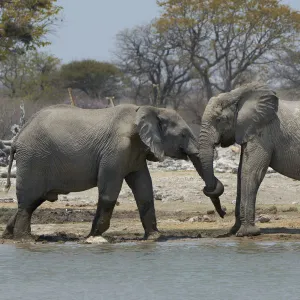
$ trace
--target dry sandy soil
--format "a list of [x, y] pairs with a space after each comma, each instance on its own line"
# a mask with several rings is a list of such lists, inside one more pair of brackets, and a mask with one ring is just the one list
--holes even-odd
[[[213, 206], [208, 198], [202, 194], [203, 182], [194, 171], [158, 171], [151, 171], [155, 193], [155, 205], [159, 229], [162, 235], [160, 240], [214, 237], [229, 239], [239, 239], [233, 236], [228, 236], [227, 232], [234, 222], [234, 202], [236, 191], [236, 175], [228, 173], [218, 174], [218, 178], [225, 184], [225, 193], [221, 197], [222, 205], [226, 207], [227, 213], [223, 220], [213, 211]], [[72, 241], [83, 242], [90, 229], [97, 202], [97, 189], [92, 189], [87, 191], [63, 196], [55, 203], [46, 202], [34, 213], [32, 221], [32, 231], [36, 238], [36, 242], [61, 242]], [[265, 224], [257, 221], [257, 225], [262, 229], [262, 235], [250, 239], [259, 240], [300, 240], [300, 200], [298, 196], [300, 189], [300, 182], [276, 174], [267, 174], [260, 188], [257, 203], [256, 216], [267, 215], [271, 220]], [[115, 209], [111, 222], [111, 228], [103, 235], [111, 242], [117, 242], [142, 240], [143, 230], [134, 200], [128, 186], [124, 183], [119, 199], [119, 205]], [[0, 193], [0, 234], [1, 234], [9, 217], [14, 213], [17, 206], [15, 198], [15, 185], [13, 184], [8, 194]], [[4, 185], [7, 179], [3, 179], [0, 184]], [[10, 241], [0, 240], [2, 243]]]

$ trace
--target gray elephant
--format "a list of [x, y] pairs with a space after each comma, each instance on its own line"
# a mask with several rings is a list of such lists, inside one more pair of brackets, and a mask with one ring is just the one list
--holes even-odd
[[300, 180], [300, 122], [289, 108], [288, 101], [280, 101], [274, 92], [264, 84], [252, 83], [238, 88], [227, 93], [223, 93], [215, 97], [211, 98], [203, 114], [199, 140], [201, 145], [199, 153], [203, 171], [203, 178], [206, 185], [204, 192], [209, 197], [213, 191], [216, 184], [213, 167], [213, 151], [215, 146], [220, 144], [224, 148], [236, 143], [241, 145], [241, 152], [238, 173], [236, 206], [235, 211], [236, 221], [230, 233], [242, 236], [260, 235], [260, 229], [255, 226], [255, 207], [257, 192], [269, 166], [279, 173], [291, 178]]
[[[30, 224], [33, 211], [45, 201], [54, 201], [58, 199], [58, 195], [86, 190], [97, 186], [99, 193], [97, 209], [89, 236], [101, 235], [109, 228], [111, 216], [124, 179], [132, 190], [136, 201], [146, 237], [158, 235], [154, 205], [152, 183], [146, 160], [158, 161], [167, 156], [179, 159], [185, 159], [190, 158], [199, 174], [201, 174], [201, 167], [198, 154], [199, 148], [197, 140], [184, 120], [173, 110], [155, 108], [150, 106], [120, 105], [112, 108], [102, 109], [82, 109], [67, 105], [57, 105], [41, 110], [29, 120], [21, 130], [11, 146], [9, 173], [11, 169], [13, 159], [15, 154], [17, 168], [16, 189], [18, 204], [17, 213], [9, 220], [3, 237], [17, 238], [30, 238]], [[215, 194], [211, 197], [219, 213], [223, 216], [219, 200]], [[6, 190], [10, 188], [10, 179], [8, 175]], [[223, 191], [223, 185], [218, 187]]]

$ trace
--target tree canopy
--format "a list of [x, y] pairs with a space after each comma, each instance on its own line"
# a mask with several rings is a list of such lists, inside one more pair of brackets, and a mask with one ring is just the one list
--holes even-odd
[[300, 84], [300, 49], [293, 50], [291, 49], [285, 49], [285, 51], [277, 55], [278, 60], [276, 64], [274, 64], [273, 69], [273, 77], [281, 82], [281, 84], [287, 87], [292, 88], [299, 88]]
[[58, 90], [59, 86], [57, 73], [61, 61], [52, 55], [35, 51], [29, 51], [22, 55], [14, 54], [10, 54], [5, 61], [0, 62], [0, 82], [4, 88], [4, 94], [12, 98], [21, 97], [30, 100], [36, 100], [42, 97], [49, 97], [53, 96], [54, 92]]
[[90, 97], [98, 99], [102, 97], [116, 96], [116, 95], [120, 81], [121, 73], [119, 69], [114, 65], [106, 62], [102, 62], [94, 60], [82, 60], [80, 61], [73, 61], [67, 64], [62, 65], [60, 74], [63, 84], [67, 88], [71, 88], [80, 90]]
[[179, 47], [188, 55], [192, 64], [199, 74], [205, 88], [207, 99], [211, 97], [215, 91], [221, 92], [228, 91], [235, 87], [241, 75], [252, 65], [264, 63], [271, 59], [270, 51], [279, 49], [284, 46], [289, 48], [298, 37], [300, 29], [300, 13], [278, 0], [226, 0], [169, 0], [165, 1], [156, 1], [163, 11], [156, 25], [159, 32], [173, 32], [171, 41], [174, 47]]
[[0, 61], [5, 59], [9, 53], [21, 53], [25, 50], [34, 49], [37, 47], [44, 46], [48, 44], [47, 40], [44, 39], [45, 35], [51, 30], [51, 26], [57, 21], [57, 16], [61, 9], [61, 7], [56, 4], [57, 0], [0, 0]]

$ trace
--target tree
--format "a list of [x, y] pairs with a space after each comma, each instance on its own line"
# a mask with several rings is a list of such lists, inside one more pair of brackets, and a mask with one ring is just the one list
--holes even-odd
[[5, 94], [11, 98], [24, 98], [28, 100], [35, 100], [52, 95], [59, 89], [59, 82], [57, 76], [58, 69], [61, 61], [52, 55], [50, 55], [34, 51], [30, 51], [22, 55], [13, 54], [8, 55], [5, 61], [0, 62], [0, 82], [4, 88]]
[[151, 105], [164, 107], [171, 104], [176, 109], [179, 105], [184, 95], [187, 91], [187, 84], [192, 77], [192, 68], [190, 62], [182, 54], [180, 49], [176, 49], [170, 44], [168, 33], [161, 34], [156, 32], [152, 21], [149, 25], [139, 26], [132, 29], [127, 29], [120, 32], [117, 36], [117, 50], [115, 54], [117, 59], [117, 63], [123, 71], [130, 79], [130, 83], [131, 87], [134, 91], [134, 97], [136, 101], [138, 100], [142, 101], [146, 99]]
[[56, 17], [60, 11], [62, 7], [55, 5], [56, 0], [0, 0], [0, 61], [4, 60], [7, 55], [11, 53], [22, 53], [26, 50], [32, 50], [38, 47], [47, 45], [48, 43], [44, 38], [51, 28], [52, 25], [57, 21]]
[[165, 1], [157, 1], [163, 12], [156, 25], [159, 32], [173, 32], [170, 40], [174, 46], [181, 49], [188, 55], [190, 60], [203, 82], [208, 100], [216, 92], [226, 92], [235, 87], [241, 75], [251, 66], [257, 64], [263, 64], [270, 60], [269, 53], [273, 50], [277, 50], [285, 46], [291, 47], [300, 30], [300, 12], [293, 10], [289, 6], [281, 4], [279, 0], [230, 0], [226, 1], [220, 0], [169, 0]]
[[64, 65], [62, 65], [60, 73], [61, 78], [63, 82], [64, 87], [67, 88], [77, 89], [83, 92], [87, 95], [92, 98], [99, 99], [104, 97], [117, 96], [120, 84], [121, 84], [121, 77], [122, 75], [120, 71], [115, 65], [105, 62], [101, 62], [94, 60], [83, 60], [81, 61], [74, 61]]
[[299, 90], [300, 82], [300, 49], [283, 49], [285, 50], [277, 54], [277, 63], [273, 67], [273, 77], [280, 81], [281, 85], [285, 87], [291, 88], [295, 88]]

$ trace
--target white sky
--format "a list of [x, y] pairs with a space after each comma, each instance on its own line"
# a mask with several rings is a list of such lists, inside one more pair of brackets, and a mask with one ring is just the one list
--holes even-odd
[[[90, 58], [105, 61], [112, 59], [112, 52], [115, 46], [115, 37], [118, 32], [126, 28], [130, 28], [136, 25], [147, 23], [159, 15], [159, 9], [156, 4], [156, 0], [101, 0], [57, 0], [58, 4], [64, 8], [63, 14], [64, 20], [62, 24], [56, 29], [55, 33], [49, 36], [52, 45], [40, 50], [49, 52], [60, 58], [65, 63], [75, 59], [81, 59]], [[300, 10], [300, 0], [284, 0], [283, 2], [289, 4], [294, 8]]]

